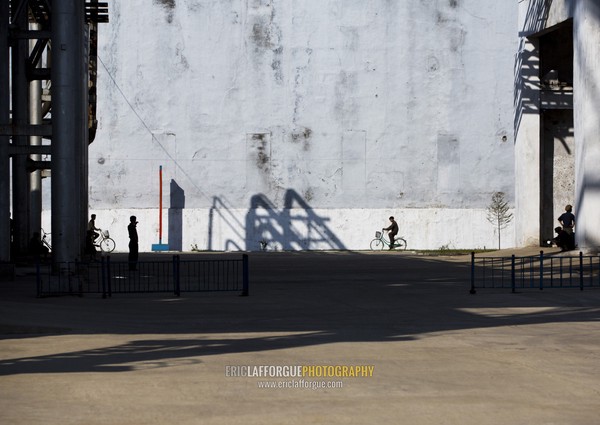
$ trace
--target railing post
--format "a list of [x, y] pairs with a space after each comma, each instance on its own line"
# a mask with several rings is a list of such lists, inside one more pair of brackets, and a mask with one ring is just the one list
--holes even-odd
[[101, 256], [101, 273], [102, 293], [102, 299], [106, 299], [107, 295], [106, 274], [106, 264], [105, 257]]
[[568, 287], [572, 287], [573, 285], [573, 274], [574, 270], [573, 263], [573, 257], [569, 257], [569, 278]]
[[515, 254], [512, 254], [511, 259], [511, 285], [512, 293], [515, 293], [515, 283], [516, 285], [515, 279], [516, 281], [515, 272]]
[[70, 273], [70, 275], [73, 275], [76, 280], [77, 288], [78, 292], [78, 296], [83, 296], [83, 285], [81, 275], [83, 266], [79, 259], [75, 259], [75, 268], [74, 272]]
[[248, 256], [247, 254], [243, 254], [243, 289], [241, 295], [242, 296], [248, 296], [249, 294], [249, 277]]
[[112, 297], [112, 282], [111, 273], [110, 260], [110, 256], [106, 256], [106, 270], [107, 280], [108, 298]]
[[581, 250], [579, 253], [580, 265], [579, 269], [580, 279], [580, 290], [583, 291], [584, 286], [583, 267], [583, 253]]
[[[564, 276], [563, 269], [563, 257], [560, 257], [559, 260], [559, 286], [562, 287], [563, 285], [563, 274]], [[553, 275], [554, 269], [551, 269], [551, 276]], [[551, 284], [552, 288], [553, 287], [555, 286]]]
[[471, 252], [471, 285], [470, 294], [476, 294], [475, 285], [475, 252]]
[[544, 254], [543, 250], [541, 251], [540, 252], [540, 285], [539, 289], [542, 290], [543, 290], [544, 270]]
[[179, 297], [180, 295], [180, 257], [179, 255], [174, 255], [173, 258], [173, 272], [174, 288], [174, 292], [175, 296]]
[[37, 297], [41, 297], [42, 295], [42, 285], [41, 270], [39, 261], [36, 261], [36, 275], [37, 293]]
[[530, 256], [529, 258], [529, 262], [530, 276], [529, 288], [533, 288], [534, 286], [535, 266], [535, 258], [534, 256]]

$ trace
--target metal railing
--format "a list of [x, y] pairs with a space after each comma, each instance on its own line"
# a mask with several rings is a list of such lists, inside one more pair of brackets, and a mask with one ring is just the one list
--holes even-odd
[[585, 288], [600, 287], [600, 255], [584, 255], [580, 252], [578, 256], [557, 256], [545, 255], [541, 250], [539, 255], [518, 257], [514, 255], [507, 257], [477, 256], [472, 252], [471, 257], [471, 286], [470, 293], [475, 294], [477, 289], [496, 288], [510, 288], [513, 293], [518, 289], [577, 288], [581, 290]]
[[172, 293], [177, 296], [182, 292], [239, 291], [245, 296], [249, 295], [248, 255], [244, 254], [240, 259], [181, 260], [179, 255], [173, 256], [171, 261], [138, 261], [133, 271], [128, 261], [111, 261], [110, 256], [102, 257], [100, 261], [59, 263], [55, 265], [37, 265], [37, 297], [64, 295], [101, 294], [105, 298], [118, 293]]

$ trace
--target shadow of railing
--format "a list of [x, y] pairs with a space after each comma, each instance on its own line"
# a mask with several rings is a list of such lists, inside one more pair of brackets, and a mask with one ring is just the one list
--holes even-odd
[[289, 189], [285, 192], [283, 209], [278, 210], [270, 200], [263, 194], [254, 195], [251, 199], [251, 205], [246, 217], [246, 249], [251, 250], [256, 246], [263, 249], [280, 250], [345, 249], [344, 245], [328, 225], [329, 218], [318, 215], [308, 203], [294, 189]]
[[550, 11], [552, 6], [553, 0], [529, 0], [529, 4], [527, 10], [524, 20], [523, 26], [520, 30], [519, 36], [524, 37], [541, 31], [546, 28]]
[[[72, 350], [68, 346], [40, 354], [4, 356], [0, 363], [0, 376], [24, 374], [90, 372], [118, 372], [150, 367], [170, 367], [192, 362], [202, 362], [214, 355], [266, 352], [276, 350], [314, 347], [339, 343], [368, 342], [397, 343], [437, 337], [443, 332], [486, 328], [481, 334], [488, 335], [496, 328], [572, 322], [580, 325], [586, 322], [597, 323], [600, 310], [598, 291], [535, 291], [536, 297], [514, 294], [496, 294], [492, 296], [468, 296], [467, 291], [468, 261], [445, 261], [417, 256], [400, 256], [391, 261], [389, 254], [341, 254], [319, 253], [271, 255], [253, 254], [252, 279], [260, 288], [259, 301], [247, 302], [250, 298], [186, 297], [174, 304], [172, 296], [136, 298], [126, 304], [131, 311], [125, 312], [122, 304], [67, 303], [54, 299], [43, 303], [38, 319], [58, 332], [77, 317], [78, 323], [68, 336], [102, 333], [115, 334], [102, 345]], [[23, 321], [21, 307], [13, 315]]]
[[539, 113], [538, 98], [541, 87], [539, 83], [540, 61], [537, 46], [533, 49], [532, 42], [527, 37], [538, 33], [546, 28], [550, 11], [552, 6], [553, 0], [530, 0], [527, 9], [522, 26], [519, 31], [519, 44], [515, 60], [514, 106], [515, 104], [514, 134], [518, 134], [523, 115], [531, 113]]
[[529, 40], [525, 38], [521, 38], [519, 42], [519, 47], [515, 59], [515, 64], [514, 103], [515, 107], [514, 128], [514, 134], [518, 134], [519, 129], [524, 115], [529, 114], [539, 114], [539, 92], [541, 88], [539, 80], [539, 71], [540, 63], [539, 54], [536, 47], [533, 50]]
[[[207, 249], [210, 251], [215, 250], [214, 232], [216, 219], [219, 218], [224, 221], [239, 240], [244, 240], [244, 225], [235, 215], [232, 211], [234, 209], [229, 206], [224, 198], [220, 197], [214, 196], [212, 206], [209, 212], [208, 239], [208, 244]], [[225, 246], [226, 250], [243, 250], [243, 247], [240, 246], [234, 241], [230, 239], [226, 241]]]

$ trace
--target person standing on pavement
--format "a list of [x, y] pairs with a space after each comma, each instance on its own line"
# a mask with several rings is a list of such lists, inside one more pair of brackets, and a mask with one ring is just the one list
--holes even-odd
[[566, 231], [569, 235], [573, 235], [574, 231], [575, 221], [575, 216], [572, 212], [572, 207], [570, 204], [565, 206], [565, 212], [557, 219], [561, 225], [563, 230]]
[[390, 216], [389, 219], [391, 223], [387, 228], [383, 228], [384, 231], [389, 231], [390, 245], [389, 249], [392, 250], [394, 246], [395, 237], [398, 233], [398, 225], [393, 216]]
[[129, 270], [137, 270], [138, 254], [138, 247], [137, 221], [136, 216], [130, 216], [130, 222], [128, 226], [129, 242]]

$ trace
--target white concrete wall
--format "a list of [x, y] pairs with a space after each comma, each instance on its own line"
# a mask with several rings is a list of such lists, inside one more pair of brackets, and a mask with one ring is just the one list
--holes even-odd
[[[90, 150], [90, 212], [98, 214], [98, 224], [110, 227], [119, 247], [126, 249], [126, 226], [131, 213], [140, 219], [140, 249], [157, 242], [158, 168], [164, 166], [165, 208], [173, 200], [181, 224], [178, 239], [184, 251], [197, 244], [200, 249], [256, 249], [264, 231], [286, 249], [366, 248], [375, 230], [386, 224], [388, 215], [397, 216], [412, 248], [475, 248], [497, 244], [493, 226], [484, 219], [493, 192], [504, 191], [512, 206], [514, 199], [513, 108], [514, 62], [517, 3], [492, 0], [365, 1], [341, 0], [188, 0], [166, 1], [131, 0], [110, 2], [110, 23], [100, 27], [98, 108], [99, 130]], [[505, 230], [503, 246], [515, 245], [513, 226]], [[307, 216], [313, 227], [305, 229], [294, 216]]]
[[575, 206], [577, 217], [576, 234], [577, 243], [583, 248], [597, 252], [600, 248], [600, 115], [600, 75], [598, 71], [600, 67], [600, 2], [593, 0], [581, 0], [576, 3], [574, 24], [574, 108], [576, 149], [576, 188], [577, 198]]

